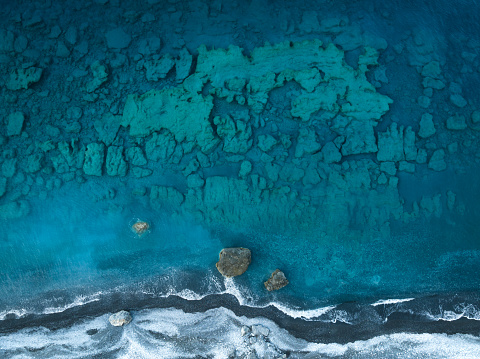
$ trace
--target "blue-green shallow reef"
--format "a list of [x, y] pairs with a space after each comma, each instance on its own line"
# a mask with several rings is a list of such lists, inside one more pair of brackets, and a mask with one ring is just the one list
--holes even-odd
[[[465, 2], [302, 2], [144, 1], [95, 0], [90, 2], [25, 1], [6, 4], [0, 10], [0, 344], [6, 357], [219, 357], [387, 357], [478, 357], [480, 241], [478, 227], [480, 107], [477, 84], [480, 78], [477, 5]], [[221, 249], [234, 246], [248, 247], [253, 259], [245, 275], [225, 280], [214, 267]], [[107, 325], [107, 312], [131, 309], [134, 319], [130, 327], [114, 328]], [[266, 292], [263, 283], [277, 267], [284, 272], [290, 284], [276, 292]], [[138, 220], [149, 222], [150, 228], [140, 236], [130, 228]]]

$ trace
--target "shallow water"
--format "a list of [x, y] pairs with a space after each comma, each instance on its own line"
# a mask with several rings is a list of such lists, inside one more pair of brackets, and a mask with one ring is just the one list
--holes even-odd
[[[40, 1], [7, 2], [0, 10], [0, 307], [0, 353], [6, 358], [201, 358], [256, 357], [341, 358], [479, 358], [479, 308], [480, 234], [478, 230], [480, 183], [478, 83], [480, 79], [479, 11], [476, 3], [382, 1], [330, 2], [143, 1], [96, 0], [84, 3]], [[225, 280], [214, 267], [222, 247], [249, 247], [253, 259], [245, 275]], [[279, 267], [290, 282], [277, 292], [266, 292], [263, 282]], [[132, 311], [133, 322], [122, 329], [108, 325], [108, 315], [123, 308]], [[241, 335], [241, 327], [259, 324], [269, 329], [269, 336]], [[24, 84], [13, 73], [42, 68], [41, 77]], [[138, 219], [150, 223], [150, 230], [140, 237], [130, 228]], [[92, 143], [106, 144], [97, 168], [88, 166], [98, 158]], [[243, 56], [223, 59], [229, 46], [238, 46]], [[191, 53], [192, 63], [181, 76], [183, 56]], [[149, 94], [167, 94], [171, 99], [152, 100]], [[148, 108], [161, 100], [168, 105]], [[24, 114], [19, 126], [16, 112]], [[129, 154], [136, 147], [140, 156]], [[177, 116], [171, 123], [169, 111]]]

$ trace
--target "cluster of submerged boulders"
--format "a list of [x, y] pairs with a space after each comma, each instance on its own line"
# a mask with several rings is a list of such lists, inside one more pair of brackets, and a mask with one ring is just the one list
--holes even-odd
[[[222, 275], [229, 278], [243, 274], [247, 269], [251, 261], [251, 252], [249, 249], [240, 247], [236, 247], [232, 248], [223, 248], [219, 255], [219, 260], [216, 264], [217, 268]], [[271, 275], [270, 277], [264, 284], [268, 291], [272, 291], [280, 289], [284, 287], [289, 283], [284, 273], [277, 268]]]

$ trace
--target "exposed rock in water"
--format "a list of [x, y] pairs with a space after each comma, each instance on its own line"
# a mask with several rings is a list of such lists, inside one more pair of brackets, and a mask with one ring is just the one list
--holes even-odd
[[130, 313], [127, 311], [123, 310], [121, 311], [113, 314], [109, 317], [109, 321], [111, 325], [116, 326], [123, 326], [128, 324], [132, 321], [132, 317]]
[[132, 225], [132, 229], [137, 235], [141, 235], [148, 231], [150, 226], [149, 225], [147, 222], [142, 221], [138, 220], [135, 224]]
[[220, 252], [219, 256], [219, 260], [216, 264], [217, 268], [222, 275], [226, 277], [232, 277], [237, 276], [242, 274], [246, 271], [248, 267], [251, 262], [251, 251], [246, 248], [237, 247], [235, 248], [225, 248]]
[[268, 291], [272, 291], [280, 289], [286, 286], [289, 282], [286, 278], [284, 273], [278, 269], [276, 269], [272, 274], [269, 279], [265, 282], [264, 283], [265, 286]]

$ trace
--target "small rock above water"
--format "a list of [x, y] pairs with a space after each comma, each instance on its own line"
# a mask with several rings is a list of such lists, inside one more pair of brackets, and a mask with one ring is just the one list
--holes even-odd
[[289, 282], [286, 278], [284, 273], [278, 269], [276, 269], [272, 274], [269, 279], [265, 282], [264, 283], [265, 286], [268, 291], [272, 291], [280, 289], [286, 286]]
[[134, 231], [137, 235], [141, 235], [148, 231], [150, 227], [150, 226], [147, 222], [139, 220], [137, 220], [132, 226], [132, 231]]
[[123, 326], [128, 324], [132, 321], [132, 317], [131, 314], [127, 311], [123, 310], [113, 314], [109, 317], [109, 321], [111, 325], [116, 326]]
[[246, 271], [248, 267], [251, 262], [251, 252], [248, 248], [237, 247], [233, 248], [223, 248], [219, 255], [219, 260], [216, 264], [217, 268], [222, 275], [226, 277], [232, 277], [237, 276], [242, 274]]

